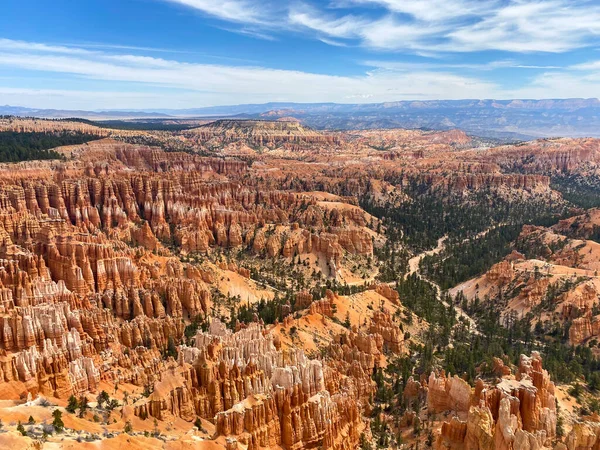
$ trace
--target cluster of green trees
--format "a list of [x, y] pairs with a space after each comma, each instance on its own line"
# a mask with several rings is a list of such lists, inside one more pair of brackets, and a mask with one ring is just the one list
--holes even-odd
[[[459, 295], [453, 301], [461, 302], [471, 316], [476, 318], [480, 333], [466, 335], [461, 346], [455, 339], [453, 347], [444, 358], [444, 364], [453, 363], [456, 373], [471, 372], [472, 367], [490, 361], [492, 357], [505, 357], [510, 362], [517, 364], [521, 354], [529, 354], [535, 350], [540, 352], [544, 359], [544, 365], [555, 382], [573, 383], [578, 380], [585, 381], [589, 389], [595, 392], [600, 391], [600, 361], [588, 345], [570, 345], [568, 341], [568, 330], [569, 324], [537, 322], [536, 326], [532, 327], [536, 312], [532, 312], [522, 317], [517, 317], [515, 313], [506, 315], [500, 320], [502, 304], [495, 299], [475, 299], [466, 303], [464, 297]], [[563, 285], [556, 285], [549, 295], [555, 295], [563, 289]]]
[[107, 128], [121, 130], [146, 131], [169, 131], [173, 132], [186, 130], [197, 126], [197, 124], [189, 124], [174, 122], [173, 118], [169, 120], [159, 119], [151, 119], [131, 121], [132, 120], [108, 120], [94, 121], [86, 119], [76, 118], [69, 118], [65, 119], [59, 119], [65, 121], [72, 121], [84, 123], [101, 128]]
[[283, 320], [282, 307], [285, 303], [285, 301], [277, 297], [272, 300], [268, 300], [262, 299], [258, 302], [252, 305], [243, 304], [237, 309], [234, 307], [231, 315], [230, 328], [235, 328], [236, 320], [242, 323], [250, 323], [254, 321], [254, 315], [256, 314], [260, 320], [264, 321], [265, 324], [273, 324], [277, 320]]
[[[255, 315], [266, 324], [271, 324], [284, 319], [284, 313], [296, 310], [294, 290], [287, 289], [282, 296], [277, 291], [273, 299], [267, 300], [261, 298], [258, 302], [243, 304], [231, 308], [230, 320], [227, 325], [230, 329], [234, 329], [237, 321], [241, 323], [250, 323], [254, 321]], [[313, 296], [313, 300], [318, 300], [324, 298], [327, 290], [329, 290], [340, 295], [351, 295], [356, 293], [365, 291], [369, 287], [366, 283], [361, 285], [349, 285], [344, 283], [340, 283], [335, 280], [328, 279], [323, 285], [315, 286], [309, 291]]]
[[428, 282], [422, 279], [416, 274], [412, 274], [404, 278], [399, 279], [397, 283], [397, 288], [402, 304], [411, 310], [418, 316], [430, 323], [441, 325], [445, 327], [452, 325], [453, 315], [453, 311], [449, 311], [438, 299], [436, 289]]
[[53, 133], [35, 132], [26, 132], [22, 133], [9, 131], [0, 132], [0, 162], [15, 162], [31, 160], [56, 159], [61, 159], [62, 155], [52, 149], [60, 146], [81, 144], [98, 139], [98, 136], [83, 133], [66, 131]]
[[584, 176], [580, 174], [560, 174], [551, 177], [551, 188], [560, 192], [565, 200], [575, 205], [586, 209], [600, 206], [600, 181], [599, 177], [589, 176]]
[[427, 277], [437, 283], [445, 290], [485, 272], [494, 264], [503, 258], [512, 251], [512, 242], [520, 235], [522, 225], [503, 225], [491, 230], [483, 236], [476, 239], [470, 239], [460, 242], [448, 243], [443, 251], [438, 254], [424, 257], [420, 264], [421, 270]]
[[518, 237], [523, 225], [530, 224], [545, 226], [551, 225], [568, 214], [568, 204], [563, 201], [534, 196], [510, 197], [500, 195], [489, 188], [470, 192], [467, 196], [433, 190], [427, 185], [413, 181], [404, 189], [411, 199], [397, 204], [382, 204], [365, 195], [361, 200], [361, 206], [369, 213], [382, 220], [387, 238], [386, 246], [377, 250], [376, 256], [382, 261], [379, 278], [384, 281], [393, 281], [406, 270], [408, 255], [395, 247], [399, 243], [417, 253], [435, 247], [439, 238], [447, 236], [445, 249], [438, 254], [426, 257], [421, 262], [421, 269], [428, 278], [447, 289], [487, 271], [491, 266], [500, 260], [512, 250], [512, 244]]
[[[379, 267], [378, 280], [384, 282], [398, 281], [396, 280], [408, 271], [408, 262], [410, 258], [409, 252], [402, 244], [402, 237], [400, 228], [392, 226], [386, 232], [386, 240], [383, 246], [380, 247], [374, 246], [374, 254], [377, 260], [382, 262]], [[379, 228], [379, 232], [383, 231]]]
[[471, 237], [495, 225], [504, 224], [522, 225], [528, 223], [540, 225], [551, 225], [564, 216], [567, 210], [565, 202], [550, 200], [544, 197], [507, 197], [499, 194], [490, 189], [480, 189], [469, 193], [467, 197], [459, 193], [451, 193], [431, 190], [429, 185], [413, 181], [404, 190], [411, 200], [394, 204], [383, 204], [366, 195], [360, 200], [361, 207], [374, 216], [383, 220], [389, 238], [398, 238], [414, 252], [419, 252], [435, 247], [438, 239], [445, 235], [449, 235], [449, 242], [458, 242]]

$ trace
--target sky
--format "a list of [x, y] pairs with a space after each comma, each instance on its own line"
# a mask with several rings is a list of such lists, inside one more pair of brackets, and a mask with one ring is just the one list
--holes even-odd
[[600, 97], [600, 0], [140, 0], [3, 0], [0, 18], [0, 104], [38, 108], [98, 110], [117, 109], [172, 109], [268, 102], [314, 102], [369, 103], [409, 100], [490, 98], [494, 99]]

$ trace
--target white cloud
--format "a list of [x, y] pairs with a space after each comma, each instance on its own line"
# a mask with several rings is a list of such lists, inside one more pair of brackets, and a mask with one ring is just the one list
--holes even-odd
[[444, 31], [444, 27], [436, 24], [425, 26], [415, 23], [411, 23], [401, 22], [391, 16], [387, 16], [382, 19], [362, 27], [356, 28], [364, 44], [370, 47], [381, 49], [387, 49], [392, 50], [396, 49], [436, 51], [435, 44], [431, 41]]
[[480, 16], [490, 12], [498, 3], [497, 1], [465, 0], [350, 0], [353, 4], [376, 4], [384, 7], [390, 11], [410, 15], [419, 20], [428, 22], [443, 21], [472, 16]]
[[530, 98], [534, 99], [549, 98], [600, 98], [600, 76], [595, 74], [587, 76], [578, 76], [577, 74], [561, 72], [548, 72], [535, 77], [532, 81], [522, 88], [506, 91], [506, 95], [511, 98]]
[[[515, 53], [544, 52], [559, 53], [587, 46], [595, 42], [600, 34], [600, 5], [597, 1], [581, 0], [347, 0], [335, 2], [326, 9], [301, 1], [283, 0], [276, 2], [264, 0], [162, 0], [187, 6], [226, 21], [253, 26], [252, 32], [259, 33], [254, 28], [262, 28], [273, 32], [297, 31], [316, 34], [317, 39], [330, 38], [358, 40], [363, 46], [383, 50], [406, 50], [418, 53], [472, 52], [476, 51], [497, 50]], [[346, 14], [345, 9], [356, 6], [378, 6], [370, 12]]]
[[575, 70], [593, 71], [600, 70], [600, 61], [589, 61], [589, 62], [573, 65], [568, 68]]
[[265, 19], [267, 15], [264, 6], [266, 3], [260, 1], [242, 0], [167, 0], [167, 1], [187, 6], [224, 20], [239, 23], [262, 24], [269, 24]]
[[13, 51], [11, 52], [22, 51], [37, 51], [49, 53], [68, 54], [77, 54], [84, 55], [91, 54], [91, 52], [84, 49], [71, 46], [65, 46], [49, 45], [41, 43], [37, 43], [0, 38], [0, 50]]
[[[15, 69], [36, 72], [49, 72], [82, 79], [129, 83], [136, 90], [146, 90], [156, 95], [140, 94], [141, 102], [145, 102], [148, 107], [158, 104], [169, 107], [169, 101], [191, 107], [215, 104], [278, 101], [316, 102], [327, 101], [337, 102], [380, 101], [420, 98], [448, 98], [481, 97], [497, 88], [488, 82], [447, 72], [431, 72], [419, 70], [410, 73], [393, 70], [376, 69], [359, 76], [339, 76], [270, 68], [187, 63], [159, 58], [123, 54], [117, 55], [98, 52], [71, 55], [61, 50], [56, 52], [33, 42], [30, 46], [22, 43], [16, 52], [0, 51], [0, 66], [5, 73]], [[90, 102], [89, 107], [110, 107], [117, 98], [95, 96], [86, 95]], [[8, 94], [6, 90], [0, 93], [0, 103], [9, 103], [6, 99]], [[187, 93], [172, 94], [174, 88]], [[57, 91], [54, 97], [65, 92]]]
[[348, 45], [346, 43], [338, 41], [333, 39], [325, 38], [321, 37], [323, 38], [319, 38], [320, 41], [328, 45], [338, 47], [347, 47]]
[[502, 50], [512, 52], [532, 52], [536, 51], [553, 52], [563, 52], [587, 45], [600, 34], [600, 5], [592, 3], [578, 1], [553, 0], [528, 2], [522, 1], [513, 1], [508, 5], [499, 9], [493, 14], [472, 25], [462, 27], [448, 34], [450, 41], [450, 48], [454, 47], [459, 51]]
[[418, 63], [399, 61], [373, 60], [367, 60], [362, 63], [366, 66], [384, 69], [401, 71], [424, 70], [434, 70], [441, 69], [445, 70], [458, 69], [463, 69], [481, 71], [489, 71], [499, 69], [532, 69], [536, 70], [545, 69], [562, 69], [562, 66], [542, 65], [531, 65], [523, 64], [513, 60], [502, 60], [492, 61], [485, 63], [447, 63], [437, 62], [433, 63], [429, 62], [422, 63]]
[[[458, 73], [468, 69], [484, 71], [502, 67], [525, 67], [515, 60], [501, 60], [483, 64], [406, 63], [399, 61], [367, 61], [363, 64], [373, 68], [358, 76], [341, 76], [253, 66], [190, 63], [169, 59], [127, 54], [114, 54], [97, 51], [69, 52], [69, 47], [56, 47], [19, 41], [14, 47], [7, 39], [0, 41], [0, 72], [11, 77], [12, 87], [0, 87], [0, 104], [14, 104], [36, 107], [99, 109], [130, 108], [181, 108], [228, 104], [259, 103], [274, 101], [358, 103], [406, 100], [483, 98], [541, 98], [600, 97], [600, 74], [594, 69], [600, 65], [600, 61], [558, 70], [550, 70], [536, 76], [524, 86], [509, 90], [500, 85], [475, 76], [468, 76]], [[14, 87], [14, 77], [23, 71], [46, 79], [49, 73], [55, 74], [60, 89], [27, 89]], [[79, 86], [89, 86], [89, 90], [84, 89], [70, 90], [74, 78]], [[107, 85], [110, 92], [99, 91], [98, 86]]]
[[425, 41], [434, 38], [436, 34], [443, 31], [443, 27], [439, 26], [424, 27], [414, 23], [403, 23], [389, 15], [377, 20], [368, 19], [352, 15], [348, 15], [337, 18], [333, 18], [309, 7], [304, 6], [301, 8], [293, 9], [288, 16], [290, 24], [314, 31], [321, 35], [339, 39], [355, 39], [370, 47], [383, 49], [388, 48], [396, 48], [401, 41], [404, 48], [420, 50], [422, 45], [415, 45], [421, 41]]
[[324, 15], [317, 10], [306, 5], [298, 5], [291, 9], [287, 18], [291, 24], [313, 30], [334, 38], [351, 38], [356, 37], [357, 30], [368, 26], [371, 22], [366, 19], [362, 19], [349, 15], [338, 18], [334, 18]]

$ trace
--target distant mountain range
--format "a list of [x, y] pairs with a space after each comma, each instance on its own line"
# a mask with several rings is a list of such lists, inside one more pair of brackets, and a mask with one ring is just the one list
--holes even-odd
[[145, 118], [165, 118], [170, 117], [166, 114], [157, 112], [135, 111], [122, 111], [118, 110], [102, 111], [72, 110], [48, 109], [38, 109], [6, 105], [0, 106], [0, 115], [4, 115], [26, 117], [34, 117], [55, 119], [74, 118], [81, 118], [93, 120], [128, 119]]
[[186, 109], [79, 111], [44, 109], [34, 109], [10, 106], [0, 106], [0, 115], [30, 116], [52, 118], [78, 117], [96, 120], [113, 119], [176, 119], [195, 117], [236, 117], [240, 118], [274, 120], [285, 117], [293, 117], [316, 129], [323, 129], [414, 128], [442, 130], [460, 128], [471, 134], [482, 136], [523, 139], [535, 137], [564, 136], [578, 137], [585, 136], [600, 137], [600, 99], [585, 99], [503, 100], [405, 101], [369, 104], [304, 103], [273, 103], [220, 106]]

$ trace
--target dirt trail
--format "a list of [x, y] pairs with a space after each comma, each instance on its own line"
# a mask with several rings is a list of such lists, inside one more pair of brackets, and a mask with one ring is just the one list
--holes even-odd
[[[420, 272], [420, 263], [423, 258], [427, 256], [431, 256], [439, 253], [444, 250], [446, 241], [448, 236], [444, 236], [437, 240], [437, 246], [433, 249], [420, 253], [409, 260], [409, 271], [405, 276], [405, 278], [415, 273], [418, 277], [427, 282], [435, 288], [437, 298], [444, 306], [449, 307], [449, 305], [446, 301], [442, 300], [441, 291], [442, 291], [439, 285], [423, 276]], [[466, 320], [468, 324], [470, 332], [477, 334], [479, 334], [476, 321], [472, 318], [459, 306], [454, 306], [457, 316]], [[489, 229], [479, 234], [486, 233], [490, 230]]]
[[437, 245], [434, 249], [423, 252], [415, 256], [409, 260], [409, 272], [405, 276], [405, 278], [412, 274], [417, 273], [423, 279], [419, 272], [420, 268], [420, 263], [423, 258], [427, 256], [431, 256], [440, 253], [445, 247], [445, 242], [449, 236], [443, 236], [437, 240]]

